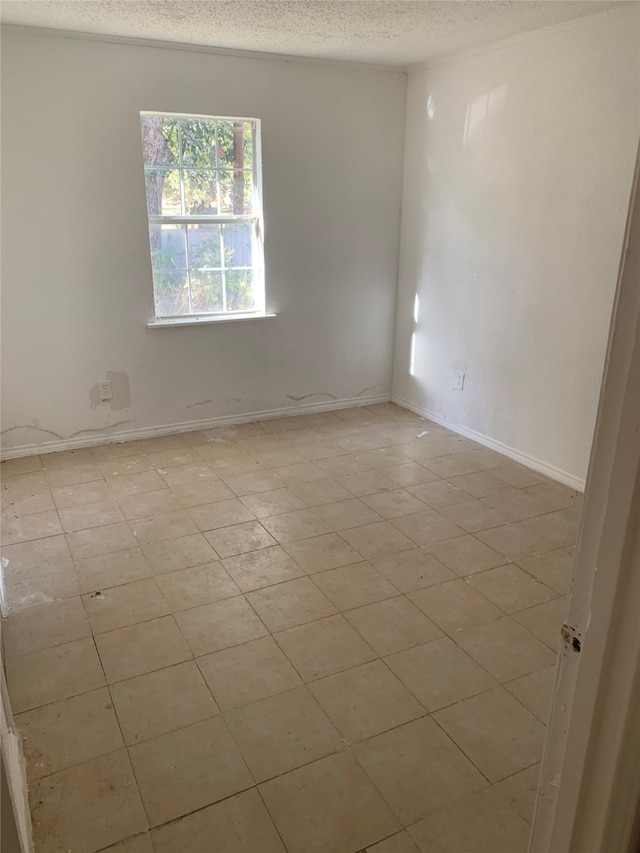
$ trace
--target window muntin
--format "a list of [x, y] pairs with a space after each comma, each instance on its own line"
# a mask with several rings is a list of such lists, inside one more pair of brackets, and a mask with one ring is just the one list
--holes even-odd
[[259, 119], [192, 116], [142, 112], [141, 127], [156, 319], [200, 316], [264, 313], [264, 283], [263, 266]]

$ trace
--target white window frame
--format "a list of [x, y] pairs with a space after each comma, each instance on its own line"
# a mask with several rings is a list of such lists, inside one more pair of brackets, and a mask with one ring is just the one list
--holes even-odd
[[[152, 111], [140, 111], [140, 119], [146, 116], [207, 121], [251, 122], [253, 126], [253, 164], [252, 171], [254, 210], [249, 214], [236, 215], [232, 214], [190, 215], [147, 215], [148, 225], [230, 224], [252, 224], [252, 249], [254, 292], [256, 307], [252, 310], [226, 310], [226, 293], [224, 271], [224, 253], [222, 258], [223, 302], [225, 311], [200, 313], [196, 312], [176, 315], [160, 315], [156, 314], [155, 286], [153, 282], [153, 264], [149, 243], [149, 255], [152, 265], [152, 283], [154, 302], [154, 319], [147, 323], [147, 327], [190, 325], [211, 322], [225, 322], [276, 316], [266, 313], [265, 297], [264, 250], [264, 232], [262, 184], [261, 120], [253, 117], [209, 115]], [[173, 166], [180, 171], [181, 186], [183, 184], [183, 163]], [[188, 264], [188, 241], [186, 247]]]

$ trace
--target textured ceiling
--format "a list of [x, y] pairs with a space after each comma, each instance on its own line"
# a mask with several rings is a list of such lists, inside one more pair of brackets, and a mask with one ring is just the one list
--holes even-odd
[[194, 0], [3, 0], [0, 11], [3, 23], [55, 28], [116, 36], [135, 37], [300, 56], [406, 66], [605, 10], [620, 4], [610, 0], [438, 0], [363, 0]]

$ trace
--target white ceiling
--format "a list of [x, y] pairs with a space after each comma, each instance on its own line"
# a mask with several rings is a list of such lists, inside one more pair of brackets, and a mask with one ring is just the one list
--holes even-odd
[[433, 59], [526, 32], [602, 11], [620, 4], [612, 0], [415, 0], [90, 0], [2, 0], [1, 22], [119, 36], [133, 37], [309, 57], [405, 66]]

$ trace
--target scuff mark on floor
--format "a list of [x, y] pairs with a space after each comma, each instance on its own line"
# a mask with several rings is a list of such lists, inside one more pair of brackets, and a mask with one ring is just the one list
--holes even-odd
[[304, 395], [298, 397], [293, 395], [286, 395], [287, 398], [296, 402], [300, 402], [307, 399], [314, 397], [327, 397], [334, 400], [338, 400], [336, 396], [327, 392], [317, 392]]

